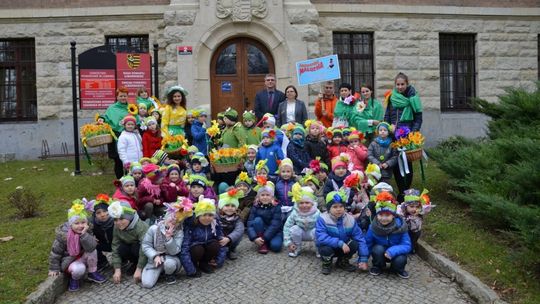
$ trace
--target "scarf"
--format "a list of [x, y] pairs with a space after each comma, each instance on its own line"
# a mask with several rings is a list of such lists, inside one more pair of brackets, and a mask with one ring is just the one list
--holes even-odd
[[391, 143], [391, 139], [388, 137], [385, 139], [380, 138], [382, 137], [378, 137], [374, 140], [383, 148], [387, 148]]
[[293, 143], [301, 148], [305, 147], [304, 146], [304, 140], [305, 142], [304, 138], [300, 138], [302, 139], [292, 139], [292, 141]]
[[414, 113], [422, 112], [422, 105], [420, 99], [416, 93], [415, 88], [409, 85], [405, 93], [408, 97], [400, 93], [394, 88], [392, 92], [390, 100], [393, 108], [399, 109], [403, 109], [402, 115], [399, 120], [401, 122], [409, 121], [413, 121], [414, 117]]
[[[371, 227], [374, 233], [375, 234], [379, 236], [388, 236], [392, 234], [398, 234], [403, 233], [408, 231], [408, 229], [407, 225], [403, 225], [403, 224], [399, 227], [397, 226], [397, 222], [395, 217], [392, 221], [392, 222], [385, 226], [380, 223], [376, 217], [375, 218], [373, 222], [372, 221]], [[403, 219], [401, 222], [403, 223]]]
[[95, 227], [99, 227], [103, 230], [106, 230], [114, 226], [114, 221], [112, 217], [110, 215], [107, 220], [103, 221], [99, 221], [98, 219], [94, 217], [94, 225]]
[[141, 180], [140, 185], [151, 195], [155, 198], [160, 197], [160, 191], [161, 193], [160, 185], [155, 185], [147, 178], [145, 178]]
[[81, 248], [80, 247], [80, 235], [74, 232], [72, 228], [70, 227], [68, 228], [67, 239], [67, 247], [69, 255], [73, 257], [78, 257], [80, 253]]

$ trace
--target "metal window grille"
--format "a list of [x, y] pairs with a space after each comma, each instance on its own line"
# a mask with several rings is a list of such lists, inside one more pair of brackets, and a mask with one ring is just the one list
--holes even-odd
[[537, 55], [538, 57], [537, 62], [538, 60], [537, 64], [538, 78], [539, 81], [540, 79], [540, 33], [537, 38], [537, 45], [538, 43], [537, 51]]
[[468, 111], [472, 109], [469, 99], [476, 96], [476, 76], [477, 78], [475, 63], [475, 45], [476, 43], [475, 34], [439, 34], [440, 61], [441, 95], [441, 111]]
[[110, 48], [113, 53], [119, 52], [136, 52], [145, 53], [149, 52], [149, 40], [148, 35], [139, 35], [135, 36], [106, 36], [106, 46], [107, 44]]
[[31, 39], [0, 39], [0, 122], [13, 121], [37, 121], [37, 116], [36, 70], [35, 59], [35, 41], [32, 37]]
[[359, 91], [361, 84], [365, 83], [374, 85], [374, 73], [373, 38], [373, 33], [351, 33], [333, 32], [333, 43], [334, 53], [338, 55], [340, 65], [341, 79], [336, 81], [336, 88], [338, 88], [340, 83], [345, 82], [350, 83], [355, 91]]

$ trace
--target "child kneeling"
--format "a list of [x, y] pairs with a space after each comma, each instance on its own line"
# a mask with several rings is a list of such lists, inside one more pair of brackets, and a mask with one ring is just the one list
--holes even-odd
[[291, 214], [287, 219], [284, 226], [284, 244], [288, 249], [290, 257], [297, 257], [301, 250], [302, 241], [315, 241], [315, 225], [320, 213], [317, 208], [316, 199], [317, 199], [312, 188], [310, 187], [301, 187], [299, 183], [295, 183], [292, 188], [293, 201], [295, 204]]
[[189, 199], [183, 197], [179, 197], [178, 201], [170, 204], [164, 203], [167, 210], [164, 219], [151, 226], [148, 230], [141, 245], [144, 253], [148, 257], [148, 262], [142, 272], [142, 286], [146, 288], [152, 288], [156, 283], [161, 273], [165, 272], [165, 280], [167, 284], [173, 284], [177, 281], [175, 275], [179, 272], [181, 265], [180, 260], [177, 255], [180, 253], [184, 236], [182, 224], [183, 220], [193, 214], [192, 210], [193, 204]]
[[223, 230], [224, 236], [219, 242], [222, 247], [228, 247], [227, 256], [231, 261], [237, 259], [236, 248], [239, 244], [244, 233], [244, 224], [238, 213], [239, 199], [244, 196], [244, 191], [233, 188], [230, 190], [219, 195], [219, 206], [220, 212], [218, 218]]
[[322, 214], [317, 221], [316, 226], [316, 234], [318, 250], [322, 260], [322, 268], [321, 273], [326, 275], [331, 272], [332, 260], [335, 255], [337, 257], [336, 266], [344, 270], [351, 272], [357, 269], [356, 265], [349, 264], [349, 260], [354, 253], [358, 252], [358, 267], [362, 270], [367, 270], [367, 264], [369, 253], [364, 237], [353, 216], [345, 211], [346, 197], [345, 193], [336, 191], [332, 191], [326, 196], [327, 208], [328, 211]]
[[402, 218], [396, 215], [397, 204], [394, 197], [389, 192], [382, 192], [376, 196], [376, 216], [369, 228], [366, 235], [366, 241], [372, 257], [372, 267], [369, 272], [375, 276], [381, 274], [386, 267], [386, 262], [391, 262], [391, 270], [400, 277], [405, 279], [409, 278], [409, 274], [405, 269], [407, 262], [407, 255], [411, 250], [411, 241], [408, 232], [408, 226]]
[[88, 215], [82, 201], [76, 200], [71, 208], [68, 212], [68, 221], [56, 229], [56, 237], [53, 243], [49, 259], [49, 276], [57, 276], [61, 271], [65, 271], [70, 275], [69, 286], [69, 291], [75, 291], [79, 290], [80, 284], [80, 280], [88, 269], [88, 280], [98, 283], [102, 283], [107, 280], [97, 270], [97, 253], [96, 248], [97, 244], [96, 240], [92, 234], [88, 221]]

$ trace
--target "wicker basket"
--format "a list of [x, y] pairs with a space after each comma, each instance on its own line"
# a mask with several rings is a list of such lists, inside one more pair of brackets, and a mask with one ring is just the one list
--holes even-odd
[[416, 161], [421, 159], [423, 154], [423, 150], [421, 147], [420, 149], [410, 150], [405, 151], [407, 159], [410, 162]]
[[113, 142], [113, 139], [111, 135], [109, 134], [104, 134], [102, 135], [95, 136], [88, 138], [87, 138], [86, 142], [87, 146], [91, 147], [95, 147], [108, 144]]
[[221, 173], [234, 172], [238, 170], [239, 170], [239, 163], [227, 164], [218, 164], [214, 163], [212, 165], [214, 169], [215, 173]]

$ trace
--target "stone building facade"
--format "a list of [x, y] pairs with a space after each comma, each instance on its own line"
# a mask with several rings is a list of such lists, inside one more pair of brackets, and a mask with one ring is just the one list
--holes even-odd
[[[170, 85], [180, 83], [189, 91], [188, 106], [225, 107], [212, 92], [215, 73], [216, 52], [232, 39], [241, 38], [256, 42], [271, 59], [280, 90], [289, 84], [297, 85], [295, 62], [336, 53], [336, 36], [348, 37], [358, 33], [367, 37], [371, 55], [353, 62], [364, 62], [357, 71], [359, 77], [373, 83], [377, 98], [382, 99], [384, 92], [392, 87], [394, 76], [400, 71], [409, 75], [411, 82], [420, 93], [424, 107], [424, 124], [422, 129], [431, 144], [452, 135], [484, 136], [485, 117], [463, 107], [457, 111], [441, 101], [447, 99], [446, 85], [456, 86], [442, 70], [453, 59], [443, 62], [442, 40], [448, 37], [469, 37], [473, 44], [468, 56], [470, 78], [465, 86], [472, 86], [467, 94], [493, 101], [504, 92], [504, 87], [519, 86], [533, 89], [538, 78], [540, 19], [540, 7], [537, 0], [503, 1], [465, 1], [411, 0], [407, 1], [289, 0], [128, 0], [115, 1], [105, 0], [83, 1], [52, 0], [40, 1], [20, 0], [0, 3], [0, 40], [26, 38], [35, 41], [35, 62], [36, 118], [25, 121], [6, 120], [0, 114], [1, 154], [15, 153], [18, 159], [36, 158], [41, 154], [41, 140], [47, 140], [53, 154], [60, 151], [61, 142], [73, 146], [70, 41], [77, 41], [77, 53], [104, 44], [105, 37], [143, 35], [147, 37], [150, 49], [155, 42], [159, 45], [159, 84], [161, 93]], [[299, 86], [299, 98], [310, 103], [308, 111], [313, 114], [312, 102], [320, 89], [319, 85]], [[90, 121], [96, 110], [78, 110], [79, 124]], [[192, 55], [179, 55], [178, 46], [192, 46]], [[454, 63], [467, 62], [459, 57], [466, 55], [457, 51]], [[356, 45], [353, 41], [351, 54], [354, 58]]]

